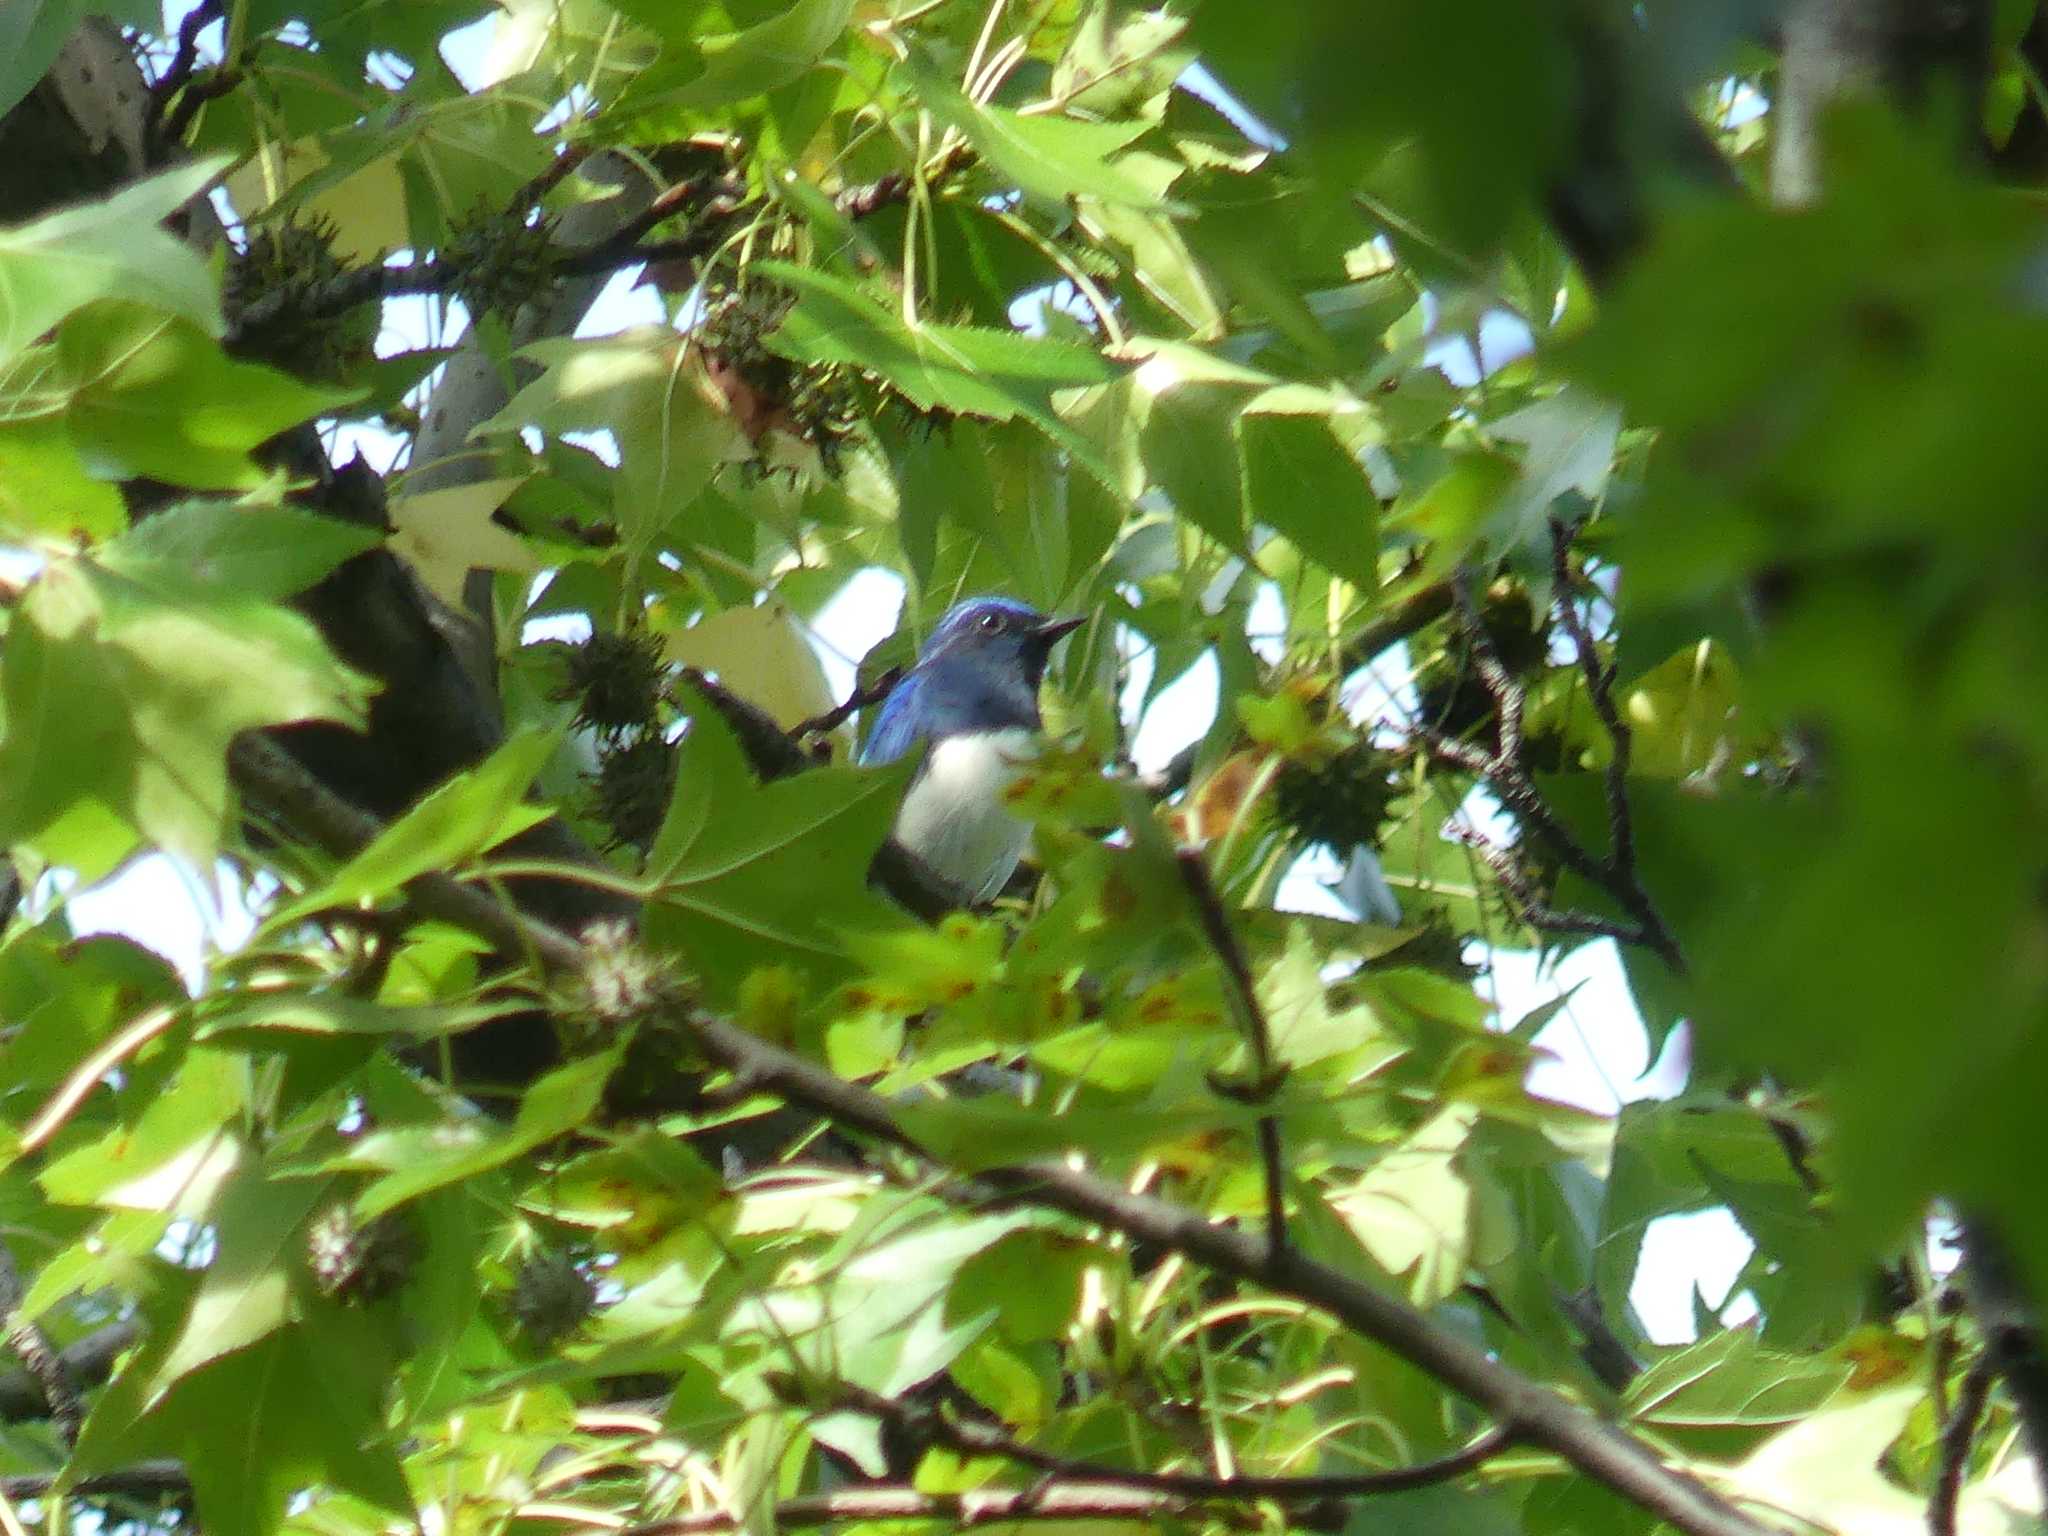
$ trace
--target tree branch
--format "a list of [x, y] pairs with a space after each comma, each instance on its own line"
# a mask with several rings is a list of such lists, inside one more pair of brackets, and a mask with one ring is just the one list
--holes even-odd
[[916, 1443], [941, 1446], [968, 1456], [997, 1457], [1039, 1470], [1066, 1483], [1097, 1483], [1197, 1499], [1272, 1500], [1285, 1503], [1361, 1497], [1403, 1491], [1453, 1481], [1474, 1471], [1514, 1443], [1514, 1436], [1505, 1428], [1490, 1429], [1459, 1450], [1413, 1465], [1366, 1473], [1289, 1476], [1231, 1476], [1127, 1469], [1049, 1453], [1020, 1442], [996, 1426], [951, 1418], [931, 1406], [904, 1398], [888, 1399], [848, 1384], [836, 1384], [826, 1393], [826, 1406], [851, 1410], [896, 1426]]
[[33, 1381], [65, 1445], [74, 1445], [84, 1419], [83, 1403], [62, 1358], [54, 1349], [41, 1328], [20, 1313], [24, 1292], [10, 1247], [0, 1241], [0, 1328], [8, 1345]]
[[[1259, 1000], [1249, 966], [1200, 849], [1180, 849], [1175, 860], [1183, 885], [1192, 900], [1204, 936], [1229, 977], [1253, 1058], [1256, 1078], [1245, 1098], [1256, 1103], [1268, 1102], [1286, 1075], [1274, 1059], [1269, 1021]], [[1278, 1118], [1267, 1112], [1257, 1120], [1257, 1137], [1261, 1156], [1266, 1206], [1266, 1226], [1269, 1260], [1277, 1267], [1286, 1249], [1285, 1172]]]
[[[141, 1324], [131, 1318], [105, 1325], [57, 1353], [65, 1379], [81, 1391], [103, 1383], [109, 1377], [118, 1358], [142, 1338]], [[0, 1421], [15, 1422], [46, 1416], [52, 1407], [40, 1382], [25, 1371], [0, 1375]]]
[[[1191, 1500], [1117, 1486], [1065, 1485], [1054, 1483], [1026, 1489], [985, 1488], [959, 1494], [927, 1494], [903, 1485], [873, 1485], [780, 1500], [761, 1514], [759, 1526], [751, 1512], [714, 1510], [629, 1526], [604, 1536], [686, 1536], [763, 1527], [774, 1530], [877, 1521], [940, 1520], [960, 1529], [1025, 1521], [1077, 1522], [1091, 1520], [1168, 1523], [1191, 1512]], [[1295, 1522], [1312, 1529], [1340, 1529], [1341, 1521], [1333, 1514], [1328, 1520]]]
[[[953, 1175], [902, 1127], [889, 1101], [813, 1063], [708, 1014], [685, 1007], [678, 1018], [710, 1061], [800, 1107], [906, 1153], [936, 1177], [935, 1193], [964, 1207], [1019, 1206], [1053, 1210], [1177, 1254], [1320, 1310], [1401, 1357], [1491, 1414], [1503, 1432], [1544, 1449], [1691, 1536], [1769, 1536], [1769, 1530], [1687, 1474], [1666, 1466], [1647, 1444], [1494, 1359], [1484, 1348], [1406, 1303], [1329, 1266], [1214, 1222], [1204, 1213], [1132, 1192], [1058, 1161], [1003, 1168], [970, 1178]], [[430, 872], [407, 886], [418, 907], [499, 944], [514, 940], [548, 970], [575, 972], [581, 968], [582, 946], [568, 936], [444, 875]], [[238, 781], [270, 796], [281, 814], [303, 817], [307, 831], [338, 853], [354, 852], [379, 830], [373, 821], [287, 772], [255, 738], [244, 737], [231, 755]], [[658, 1523], [649, 1533], [714, 1528]]]
[[2023, 1438], [2048, 1502], [2048, 1363], [2034, 1304], [2002, 1239], [1983, 1217], [1974, 1215], [1964, 1219], [1963, 1234], [1971, 1306], [1985, 1341], [1985, 1352], [2017, 1410]]
[[[107, 1473], [82, 1477], [63, 1490], [70, 1497], [87, 1497], [107, 1495], [158, 1496], [190, 1493], [191, 1482], [182, 1464], [168, 1460], [143, 1462]], [[0, 1491], [11, 1500], [42, 1498], [58, 1485], [62, 1473], [33, 1473], [0, 1477]]]
[[[369, 844], [383, 829], [381, 822], [338, 797], [266, 736], [245, 733], [234, 742], [229, 753], [230, 772], [240, 792], [293, 830], [336, 856], [349, 856]], [[582, 943], [549, 924], [521, 913], [484, 891], [435, 871], [417, 877], [406, 889], [420, 913], [445, 921], [488, 941], [508, 955], [530, 955], [551, 971], [576, 971], [582, 966]]]
[[1974, 1442], [1997, 1370], [1988, 1350], [1973, 1363], [1963, 1380], [1954, 1406], [1942, 1428], [1937, 1483], [1927, 1511], [1930, 1536], [1956, 1536], [1958, 1504]]
[[1460, 837], [1482, 854], [1531, 928], [1560, 934], [1606, 936], [1647, 947], [1676, 972], [1684, 972], [1683, 957], [1676, 940], [1644, 888], [1637, 870], [1627, 784], [1630, 737], [1612, 698], [1612, 676], [1569, 592], [1568, 532], [1552, 523], [1560, 618], [1572, 640], [1596, 710], [1614, 744], [1605, 779], [1611, 848], [1606, 858], [1595, 857], [1565, 826], [1537, 789], [1528, 760], [1524, 730], [1525, 690], [1500, 657], [1483, 623], [1470, 568], [1462, 569], [1452, 583], [1453, 604], [1480, 680], [1495, 706], [1495, 747], [1489, 752], [1435, 730], [1421, 732], [1421, 740], [1433, 757], [1484, 780], [1524, 829], [1545, 844], [1566, 868], [1609, 896], [1628, 916], [1626, 924], [1587, 913], [1552, 908], [1538, 897], [1509, 854], [1493, 848], [1474, 832]]

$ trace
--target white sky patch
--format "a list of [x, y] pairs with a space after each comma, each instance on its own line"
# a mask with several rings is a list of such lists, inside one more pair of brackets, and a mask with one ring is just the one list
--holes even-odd
[[107, 879], [62, 899], [69, 922], [75, 935], [111, 934], [126, 937], [165, 958], [179, 973], [188, 991], [197, 994], [204, 985], [206, 956], [211, 952], [231, 952], [246, 943], [257, 923], [246, 892], [227, 866], [216, 866], [209, 890], [173, 859], [161, 854], [147, 854], [130, 862]]
[[859, 659], [898, 628], [907, 590], [901, 578], [885, 569], [871, 567], [857, 572], [820, 610], [810, 625], [829, 689], [835, 699], [845, 700], [853, 692]]
[[1532, 1072], [1528, 1085], [1532, 1092], [1603, 1113], [1642, 1098], [1670, 1098], [1683, 1089], [1691, 1056], [1682, 1030], [1674, 1031], [1656, 1062], [1650, 1060], [1648, 1038], [1611, 940], [1601, 940], [1575, 950], [1551, 966], [1533, 951], [1495, 951], [1491, 957], [1491, 983], [1500, 1016], [1505, 1026], [1569, 993], [1563, 1009], [1538, 1032], [1535, 1043], [1550, 1056]]
[[1651, 1222], [1645, 1232], [1630, 1298], [1649, 1338], [1662, 1345], [1691, 1343], [1698, 1337], [1692, 1304], [1695, 1291], [1726, 1324], [1736, 1324], [1756, 1316], [1755, 1298], [1747, 1291], [1731, 1298], [1733, 1284], [1755, 1249], [1752, 1241], [1724, 1206], [1706, 1210], [1663, 1217]]

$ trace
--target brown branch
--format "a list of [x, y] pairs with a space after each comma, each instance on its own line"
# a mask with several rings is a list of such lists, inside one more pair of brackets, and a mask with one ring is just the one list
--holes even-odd
[[[890, 1102], [808, 1060], [701, 1011], [681, 1009], [678, 1018], [710, 1061], [802, 1108], [910, 1154], [933, 1179], [934, 1193], [965, 1208], [1026, 1207], [1058, 1211], [1311, 1306], [1391, 1351], [1486, 1411], [1507, 1435], [1544, 1449], [1690, 1536], [1770, 1536], [1768, 1529], [1682, 1471], [1666, 1466], [1649, 1445], [1498, 1361], [1484, 1347], [1407, 1303], [1339, 1270], [1215, 1221], [1201, 1211], [1144, 1196], [1058, 1161], [1003, 1168], [970, 1178], [953, 1175], [902, 1127]], [[338, 853], [355, 852], [378, 830], [374, 822], [272, 760], [269, 742], [245, 736], [230, 755], [237, 781]], [[483, 893], [438, 873], [419, 876], [407, 888], [420, 908], [499, 944], [514, 940], [547, 969], [580, 969], [581, 947], [571, 936], [505, 907]], [[787, 1525], [841, 1517], [829, 1502], [780, 1515]], [[1006, 1514], [1072, 1490], [1050, 1489], [1007, 1497]], [[638, 1529], [651, 1536], [724, 1526], [659, 1523]], [[971, 1524], [965, 1509], [940, 1507], [937, 1515]], [[919, 1502], [908, 1516], [924, 1517], [933, 1507]]]
[[[260, 735], [244, 734], [233, 743], [228, 757], [232, 778], [245, 797], [330, 853], [345, 857], [365, 847], [383, 830], [381, 822], [332, 793], [271, 740]], [[529, 954], [553, 971], [577, 971], [582, 965], [583, 946], [568, 934], [502, 903], [484, 891], [436, 871], [419, 876], [406, 887], [410, 898], [421, 914], [441, 919], [491, 942], [506, 954]]]
[[[131, 1318], [97, 1329], [56, 1353], [63, 1370], [63, 1377], [81, 1390], [98, 1385], [115, 1372], [115, 1363], [141, 1336], [141, 1324]], [[49, 1413], [49, 1398], [40, 1381], [25, 1370], [14, 1370], [0, 1377], [0, 1422], [13, 1423], [27, 1419], [40, 1419]]]
[[[198, 57], [198, 36], [209, 25], [224, 18], [224, 0], [200, 0], [181, 20], [173, 57], [163, 74], [151, 85], [148, 118], [150, 129], [158, 144], [167, 146], [176, 142], [189, 124], [191, 112], [184, 110], [180, 94], [193, 86]], [[181, 115], [175, 120], [166, 115], [176, 101]]]
[[0, 1332], [33, 1381], [65, 1446], [74, 1444], [84, 1420], [84, 1406], [63, 1360], [37, 1323], [21, 1315], [24, 1292], [10, 1247], [0, 1241]]
[[1458, 1450], [1422, 1463], [1367, 1473], [1287, 1476], [1231, 1476], [1127, 1469], [1046, 1452], [1019, 1441], [994, 1425], [951, 1418], [933, 1407], [907, 1399], [889, 1399], [848, 1384], [836, 1384], [827, 1392], [824, 1406], [850, 1410], [893, 1424], [915, 1443], [937, 1445], [970, 1456], [998, 1457], [1048, 1474], [1064, 1482], [1098, 1483], [1198, 1499], [1272, 1500], [1285, 1503], [1368, 1496], [1403, 1491], [1452, 1481], [1471, 1473], [1515, 1442], [1507, 1428], [1492, 1428]]
[[193, 80], [182, 89], [161, 121], [158, 130], [164, 144], [180, 143], [203, 105], [230, 93], [242, 84], [245, 75], [238, 66], [224, 64]]
[[[845, 186], [833, 198], [834, 207], [847, 217], [857, 220], [909, 200], [917, 184], [917, 178], [906, 171], [890, 171], [870, 182]], [[926, 185], [937, 185], [972, 163], [975, 154], [965, 142], [956, 142], [925, 173]]]
[[1937, 1483], [1927, 1511], [1930, 1536], [1956, 1536], [1958, 1505], [1974, 1441], [1998, 1370], [1988, 1349], [1973, 1363], [1962, 1382], [1954, 1407], [1942, 1427]]
[[1640, 925], [1576, 909], [1553, 907], [1544, 899], [1510, 849], [1499, 848], [1475, 828], [1455, 822], [1443, 832], [1446, 839], [1471, 849], [1489, 868], [1513, 905], [1517, 918], [1533, 931], [1565, 937], [1605, 937], [1621, 943], [1640, 944], [1647, 942], [1647, 931]]
[[[920, 1520], [943, 1521], [957, 1528], [1031, 1521], [1111, 1520], [1165, 1524], [1190, 1512], [1190, 1500], [1123, 1487], [1051, 1484], [1027, 1489], [984, 1488], [961, 1494], [927, 1494], [907, 1486], [875, 1485], [783, 1499], [762, 1513], [761, 1528], [780, 1530], [862, 1522]], [[629, 1526], [605, 1536], [685, 1536], [757, 1528], [751, 1512], [712, 1510]], [[1327, 1520], [1314, 1522], [1309, 1528], [1336, 1529], [1342, 1525], [1334, 1511]]]
[[2048, 1365], [2038, 1313], [2004, 1240], [1979, 1213], [1965, 1216], [1963, 1231], [1969, 1298], [1985, 1343], [1985, 1351], [2017, 1411], [2021, 1433], [2042, 1486], [2044, 1498], [2048, 1498]]
[[865, 688], [856, 688], [844, 702], [821, 714], [801, 722], [787, 733], [798, 740], [808, 736], [821, 735], [836, 730], [857, 712], [884, 701], [902, 679], [905, 670], [899, 665], [887, 669]]
[[[1630, 737], [1611, 696], [1612, 673], [1601, 661], [1592, 637], [1565, 586], [1559, 592], [1559, 607], [1600, 718], [1614, 736], [1613, 755], [1606, 778], [1610, 841], [1609, 855], [1597, 858], [1560, 820], [1533, 782], [1524, 733], [1525, 689], [1502, 661], [1484, 625], [1470, 568], [1461, 569], [1452, 584], [1452, 603], [1481, 683], [1495, 706], [1495, 743], [1491, 752], [1427, 728], [1418, 737], [1434, 758], [1483, 779], [1524, 830], [1550, 848], [1562, 865], [1613, 900], [1631, 921], [1620, 924], [1585, 913], [1553, 909], [1538, 898], [1505, 856], [1471, 833], [1463, 838], [1485, 857], [1532, 928], [1563, 934], [1607, 936], [1651, 949], [1676, 973], [1685, 970], [1680, 948], [1642, 883], [1637, 869], [1626, 779]], [[1555, 562], [1568, 581], [1568, 534], [1554, 522]]]
[[[1255, 980], [1200, 849], [1188, 848], [1179, 851], [1175, 860], [1183, 886], [1189, 894], [1203, 934], [1230, 979], [1253, 1057], [1256, 1079], [1247, 1098], [1252, 1102], [1268, 1102], [1286, 1075], [1274, 1058], [1269, 1021], [1257, 996]], [[1277, 1116], [1267, 1112], [1259, 1117], [1256, 1128], [1262, 1166], [1266, 1206], [1266, 1229], [1269, 1260], [1277, 1267], [1286, 1249], [1285, 1168]]]
[[1451, 583], [1439, 582], [1418, 589], [1368, 625], [1344, 647], [1340, 659], [1340, 670], [1347, 674], [1368, 666], [1392, 646], [1408, 639], [1451, 610], [1453, 596]]
[[1646, 1444], [1497, 1361], [1484, 1348], [1399, 1299], [1331, 1267], [1284, 1248], [1276, 1259], [1263, 1239], [1215, 1222], [1199, 1211], [1138, 1194], [1057, 1161], [998, 1169], [970, 1178], [951, 1176], [904, 1131], [886, 1099], [719, 1019], [693, 1012], [684, 1021], [709, 1059], [795, 1103], [910, 1152], [940, 1177], [933, 1189], [940, 1197], [971, 1209], [1018, 1206], [1054, 1210], [1199, 1262], [1217, 1273], [1260, 1285], [1320, 1310], [1386, 1348], [1484, 1409], [1514, 1438], [1550, 1450], [1583, 1473], [1692, 1536], [1766, 1536], [1766, 1528], [1684, 1473], [1665, 1466]]
[[508, 207], [516, 211], [532, 209], [584, 163], [595, 150], [595, 146], [587, 144], [569, 144], [561, 151], [548, 166], [528, 181], [514, 196]]
[[[181, 1463], [168, 1460], [144, 1462], [105, 1473], [78, 1478], [62, 1491], [72, 1498], [110, 1495], [157, 1496], [190, 1493], [190, 1478]], [[9, 1500], [38, 1499], [50, 1493], [58, 1484], [62, 1473], [33, 1473], [0, 1477], [0, 1490]]]

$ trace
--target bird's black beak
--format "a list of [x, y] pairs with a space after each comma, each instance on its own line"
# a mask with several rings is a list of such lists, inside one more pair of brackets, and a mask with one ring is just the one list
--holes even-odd
[[1086, 623], [1085, 616], [1050, 619], [1039, 625], [1033, 632], [1034, 638], [1048, 650], [1057, 641]]

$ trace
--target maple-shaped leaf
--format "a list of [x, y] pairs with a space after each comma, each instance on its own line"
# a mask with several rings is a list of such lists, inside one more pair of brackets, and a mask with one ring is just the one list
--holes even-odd
[[289, 1501], [304, 1489], [345, 1493], [396, 1515], [411, 1516], [412, 1506], [395, 1448], [384, 1436], [383, 1397], [396, 1365], [390, 1345], [370, 1317], [300, 1291], [300, 1318], [183, 1376], [161, 1396], [148, 1391], [162, 1344], [152, 1344], [102, 1395], [85, 1427], [72, 1466], [80, 1472], [104, 1471], [150, 1455], [175, 1455], [190, 1475], [202, 1528], [214, 1536], [268, 1536], [282, 1524]]
[[394, 529], [388, 546], [411, 565], [431, 591], [451, 606], [461, 608], [464, 579], [471, 569], [491, 569], [531, 574], [539, 570], [539, 559], [520, 537], [492, 521], [496, 511], [525, 481], [520, 478], [500, 478], [398, 497], [392, 502], [389, 515]]
[[87, 558], [55, 561], [28, 589], [13, 617], [0, 676], [6, 723], [0, 746], [0, 845], [32, 842], [44, 856], [96, 879], [145, 840], [201, 869], [209, 868], [234, 806], [224, 761], [232, 737], [245, 730], [311, 718], [359, 725], [371, 683], [336, 660], [310, 622], [295, 613], [232, 588], [194, 583], [165, 566], [117, 572]]
[[851, 968], [839, 935], [846, 930], [885, 928], [897, 915], [866, 886], [867, 867], [892, 823], [912, 761], [877, 769], [818, 768], [765, 784], [756, 780], [728, 726], [707, 708], [697, 711], [680, 753], [675, 794], [649, 857], [648, 875], [657, 895], [646, 911], [645, 932], [658, 947], [675, 946], [714, 995], [727, 995], [750, 968], [780, 960], [827, 979]]

